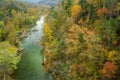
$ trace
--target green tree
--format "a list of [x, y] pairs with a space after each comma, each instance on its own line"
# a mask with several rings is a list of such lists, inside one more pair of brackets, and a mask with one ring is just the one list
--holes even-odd
[[0, 71], [1, 75], [0, 73], [0, 79], [5, 80], [10, 80], [7, 78], [9, 78], [11, 73], [13, 73], [13, 71], [17, 68], [17, 64], [20, 60], [20, 56], [18, 55], [17, 54], [17, 48], [10, 44], [8, 43], [10, 42], [1, 42], [0, 45]]
[[70, 15], [70, 9], [73, 4], [73, 0], [65, 0], [64, 4], [64, 8], [66, 12]]

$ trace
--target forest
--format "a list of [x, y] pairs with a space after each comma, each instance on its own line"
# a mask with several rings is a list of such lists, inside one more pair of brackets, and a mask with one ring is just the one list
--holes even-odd
[[[28, 0], [0, 0], [0, 80], [120, 80], [120, 0], [52, 0], [54, 1], [47, 0], [43, 0], [44, 3], [30, 2], [23, 2]], [[40, 16], [44, 16], [40, 19], [39, 21]]]
[[13, 0], [0, 0], [0, 80], [13, 80], [13, 75], [14, 71], [17, 67], [17, 65], [21, 59], [21, 53], [20, 55], [21, 48], [19, 46], [20, 40], [26, 36], [27, 32], [29, 32], [30, 27], [34, 26], [35, 25], [35, 21], [38, 19], [41, 12], [40, 8], [41, 8], [40, 6], [28, 3], [25, 3]]
[[120, 0], [61, 0], [56, 6], [50, 9], [45, 18], [44, 29], [44, 34], [42, 38], [41, 43], [43, 47], [43, 52], [44, 56], [43, 63], [44, 69], [50, 74], [51, 74], [54, 80], [120, 80]]

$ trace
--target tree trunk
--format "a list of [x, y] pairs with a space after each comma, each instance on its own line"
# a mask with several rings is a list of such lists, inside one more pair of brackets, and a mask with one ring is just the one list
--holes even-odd
[[3, 80], [6, 80], [6, 73], [4, 73], [3, 78]]

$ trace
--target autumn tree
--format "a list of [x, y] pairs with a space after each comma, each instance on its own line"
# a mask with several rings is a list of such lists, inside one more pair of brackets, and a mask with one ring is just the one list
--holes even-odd
[[[17, 51], [17, 47], [19, 47], [18, 41], [19, 42], [22, 36], [22, 38], [26, 37], [24, 35], [28, 33], [29, 28], [34, 26], [37, 19], [39, 18], [41, 10], [40, 9], [39, 5], [36, 5], [25, 2], [27, 3], [25, 3], [15, 0], [0, 0], [0, 80], [11, 80], [11, 78], [13, 75], [14, 71], [17, 67], [18, 62], [20, 61], [20, 57], [22, 56], [18, 55]], [[36, 12], [37, 10], [37, 14]]]
[[[120, 36], [119, 30], [120, 32], [119, 26], [120, 22], [119, 21], [119, 17], [115, 17], [119, 15], [119, 4], [117, 0], [111, 1], [113, 0], [65, 0], [62, 6], [51, 8], [45, 19], [44, 32], [45, 33], [43, 36], [42, 40], [44, 60], [43, 59], [44, 68], [48, 73], [52, 75], [53, 79], [58, 80], [116, 80], [120, 79], [119, 75], [120, 73], [120, 61], [119, 63], [120, 57], [119, 59], [120, 53], [119, 55], [120, 49], [120, 39], [119, 34]], [[118, 12], [116, 16], [115, 12]], [[52, 38], [49, 37], [52, 36]], [[68, 15], [70, 16], [65, 16]]]
[[80, 11], [83, 9], [78, 5], [76, 4], [72, 6], [71, 9], [71, 16], [75, 21], [77, 23], [80, 13]]
[[44, 25], [44, 31], [45, 35], [48, 39], [49, 42], [52, 38], [52, 32], [48, 24], [46, 22]]
[[69, 15], [70, 13], [70, 7], [72, 6], [73, 2], [73, 0], [66, 0], [64, 3], [64, 8]]
[[10, 73], [11, 75], [16, 68], [17, 68], [17, 64], [20, 60], [20, 56], [18, 55], [17, 54], [17, 48], [9, 43], [10, 42], [1, 42], [0, 45], [0, 79], [6, 80], [10, 80]]

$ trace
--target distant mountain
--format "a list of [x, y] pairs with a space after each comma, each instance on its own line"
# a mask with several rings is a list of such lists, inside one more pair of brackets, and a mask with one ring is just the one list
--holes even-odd
[[41, 4], [53, 6], [59, 1], [57, 0], [19, 0], [22, 1], [28, 2]]
[[34, 3], [38, 3], [40, 1], [45, 1], [43, 0], [19, 0], [21, 1], [25, 1]]

